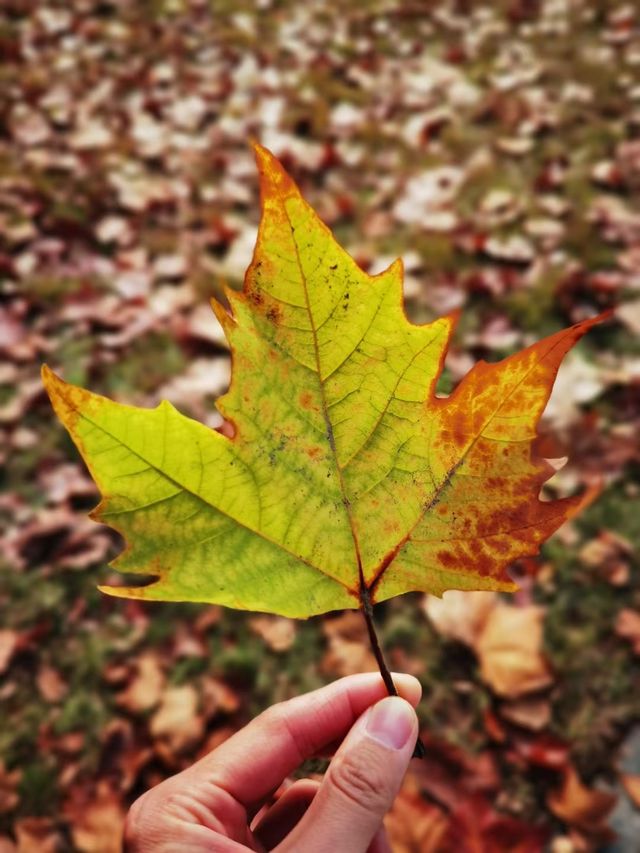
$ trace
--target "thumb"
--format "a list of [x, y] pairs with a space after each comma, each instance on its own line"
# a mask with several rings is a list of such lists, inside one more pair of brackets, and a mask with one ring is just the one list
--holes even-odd
[[365, 853], [398, 792], [413, 752], [418, 730], [418, 721], [414, 710], [408, 702], [397, 696], [383, 699], [369, 709], [358, 719], [333, 759], [321, 786], [306, 814], [278, 850], [303, 850], [307, 853], [325, 853], [329, 851], [348, 851], [352, 853]]

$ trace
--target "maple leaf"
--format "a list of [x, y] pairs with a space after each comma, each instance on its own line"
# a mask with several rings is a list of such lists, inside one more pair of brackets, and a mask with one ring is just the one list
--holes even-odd
[[554, 470], [531, 451], [538, 423], [563, 356], [600, 317], [577, 323], [496, 364], [478, 363], [447, 399], [434, 396], [455, 319], [452, 315], [421, 326], [410, 323], [403, 312], [401, 261], [376, 276], [368, 276], [337, 243], [276, 159], [257, 145], [263, 211], [255, 252], [241, 293], [228, 291], [231, 313], [213, 304], [232, 349], [232, 387], [216, 404], [236, 430], [231, 439], [180, 414], [167, 401], [152, 410], [124, 406], [64, 382], [45, 367], [43, 379], [57, 413], [75, 441], [104, 497], [92, 516], [123, 533], [129, 545], [115, 563], [120, 571], [155, 576], [148, 586], [100, 587], [110, 595], [153, 600], [191, 600], [302, 617], [336, 609], [363, 607], [413, 589], [439, 594], [448, 589], [515, 590], [506, 570], [514, 559], [537, 552], [541, 543], [581, 506], [582, 496], [549, 502], [538, 499], [541, 486]]

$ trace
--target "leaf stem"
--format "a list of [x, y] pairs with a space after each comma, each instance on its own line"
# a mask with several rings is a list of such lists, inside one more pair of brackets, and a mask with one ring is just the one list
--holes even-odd
[[[364, 618], [372, 650], [376, 659], [377, 664], [385, 685], [390, 696], [397, 696], [398, 692], [392, 679], [391, 674], [386, 664], [380, 644], [377, 635], [373, 619], [373, 609], [368, 588], [361, 577], [360, 597], [362, 604], [361, 611]], [[412, 757], [419, 758], [424, 758], [426, 754], [426, 750], [419, 736], [418, 736]]]

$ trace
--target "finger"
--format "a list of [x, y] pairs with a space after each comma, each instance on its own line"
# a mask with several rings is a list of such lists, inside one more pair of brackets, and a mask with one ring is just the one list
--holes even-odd
[[[399, 789], [411, 758], [418, 731], [418, 722], [415, 712], [409, 703], [398, 697], [387, 697], [368, 710], [356, 723], [331, 763], [320, 789], [303, 818], [281, 846], [282, 851], [303, 850], [307, 853], [322, 853], [333, 850], [347, 850], [351, 853], [366, 853]], [[322, 826], [321, 836], [317, 831]]]
[[[206, 792], [216, 785], [250, 810], [271, 792], [297, 767], [325, 745], [344, 736], [364, 710], [388, 694], [379, 673], [367, 673], [347, 677], [311, 693], [274, 705], [208, 755], [176, 777], [180, 785], [195, 792], [201, 790], [202, 798], [206, 800]], [[394, 674], [393, 679], [399, 693], [414, 706], [420, 701], [421, 687], [416, 678], [403, 674]]]
[[313, 800], [320, 786], [319, 782], [312, 780], [306, 779], [297, 781], [284, 793], [259, 822], [254, 831], [254, 836], [266, 850], [270, 850], [277, 845], [289, 834], [305, 813]]

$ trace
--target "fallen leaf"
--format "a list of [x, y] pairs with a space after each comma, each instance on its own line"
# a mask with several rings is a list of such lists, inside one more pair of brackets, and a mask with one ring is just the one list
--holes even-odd
[[17, 788], [22, 777], [22, 773], [19, 768], [12, 771], [7, 771], [3, 762], [0, 760], [0, 814], [5, 814], [12, 811], [18, 806], [20, 799]]
[[613, 839], [613, 834], [606, 824], [606, 820], [616, 804], [616, 795], [588, 788], [583, 784], [574, 768], [569, 764], [564, 770], [562, 783], [560, 787], [548, 795], [547, 802], [550, 809], [558, 818], [570, 826], [575, 827], [588, 836], [601, 842]]
[[563, 741], [549, 733], [543, 733], [533, 737], [529, 735], [519, 736], [515, 739], [514, 746], [516, 754], [528, 764], [552, 770], [560, 770], [567, 766], [569, 755], [569, 746]]
[[394, 802], [392, 808], [386, 815], [384, 823], [394, 853], [438, 853], [441, 849], [441, 843], [448, 827], [448, 818], [440, 809], [425, 800], [420, 794], [415, 782], [408, 777]]
[[499, 696], [514, 699], [525, 694], [543, 689], [552, 683], [552, 675], [541, 651], [544, 611], [537, 606], [519, 607], [500, 605], [491, 611], [476, 645], [476, 650], [480, 660], [482, 677]]
[[265, 615], [255, 617], [249, 620], [249, 625], [252, 630], [265, 641], [269, 648], [276, 652], [288, 651], [294, 641], [296, 634], [296, 627], [294, 622], [290, 619], [283, 617]]
[[134, 672], [127, 687], [117, 695], [118, 705], [128, 711], [135, 714], [144, 712], [156, 706], [162, 698], [165, 681], [164, 673], [156, 653], [148, 652], [140, 655], [134, 663]]
[[640, 334], [640, 300], [633, 300], [635, 301], [626, 302], [616, 307], [615, 312], [615, 316], [624, 323], [631, 333], [636, 335]]
[[193, 746], [201, 739], [204, 732], [204, 721], [198, 709], [199, 705], [199, 698], [196, 689], [188, 684], [180, 687], [171, 687], [164, 691], [160, 705], [153, 715], [149, 726], [151, 734], [157, 742], [156, 747], [164, 758], [171, 759]]
[[211, 676], [205, 676], [202, 680], [201, 684], [202, 688], [202, 694], [203, 714], [208, 719], [212, 718], [215, 714], [220, 713], [229, 715], [233, 714], [240, 709], [241, 701], [237, 692], [223, 682]]
[[6, 672], [10, 664], [13, 657], [19, 646], [20, 637], [17, 631], [10, 629], [0, 629], [0, 674]]
[[348, 611], [335, 618], [324, 620], [322, 624], [322, 629], [327, 639], [327, 651], [322, 660], [322, 668], [324, 672], [340, 677], [366, 671], [375, 671], [378, 665], [371, 650], [365, 625], [360, 614]]
[[640, 809], [640, 775], [634, 774], [627, 774], [623, 773], [620, 777], [625, 790], [636, 808]]
[[459, 800], [451, 814], [448, 831], [437, 853], [461, 853], [465, 851], [481, 853], [540, 853], [544, 848], [549, 834], [546, 828], [530, 824], [509, 815], [498, 813], [484, 797], [477, 795]]
[[640, 612], [628, 608], [624, 608], [619, 611], [615, 625], [615, 633], [620, 637], [630, 642], [636, 655], [640, 655]]
[[565, 427], [578, 418], [580, 405], [594, 400], [603, 390], [605, 386], [601, 371], [594, 365], [581, 356], [575, 353], [570, 353], [567, 358], [552, 392], [544, 415], [556, 428]]
[[474, 591], [466, 592], [455, 590], [451, 590], [444, 593], [442, 597], [426, 596], [424, 604], [425, 612], [438, 633], [447, 638], [457, 640], [473, 648], [491, 612], [497, 604], [498, 598], [494, 592]]
[[62, 839], [52, 819], [45, 817], [25, 817], [15, 821], [14, 828], [17, 843], [18, 853], [58, 853], [62, 849]]
[[53, 667], [46, 665], [42, 665], [39, 669], [36, 678], [36, 685], [40, 694], [45, 701], [53, 703], [57, 703], [64, 697], [68, 690], [68, 686], [61, 676], [58, 670]]
[[425, 758], [413, 767], [413, 773], [422, 791], [436, 801], [454, 809], [461, 798], [478, 794], [493, 795], [500, 787], [500, 778], [494, 756], [488, 749], [475, 754], [468, 753], [459, 747], [423, 731], [420, 735], [426, 750]]
[[125, 811], [118, 793], [105, 781], [98, 783], [94, 791], [84, 786], [74, 789], [71, 795], [65, 803], [63, 809], [65, 816], [69, 822], [72, 838], [77, 849], [83, 853], [121, 853]]
[[533, 731], [540, 731], [547, 727], [551, 719], [551, 708], [550, 701], [546, 698], [539, 697], [535, 698], [526, 697], [503, 703], [500, 707], [500, 716], [514, 724]]
[[630, 542], [622, 537], [610, 531], [602, 531], [597, 537], [588, 541], [580, 550], [579, 555], [581, 560], [587, 565], [596, 569], [601, 576], [614, 586], [623, 586], [627, 584], [630, 572], [629, 561], [634, 549]]
[[141, 771], [153, 758], [153, 750], [146, 742], [140, 743], [138, 734], [131, 722], [121, 718], [115, 718], [108, 723], [106, 727], [101, 733], [102, 753], [100, 769], [101, 778], [114, 779], [120, 792], [128, 792], [134, 785]]

